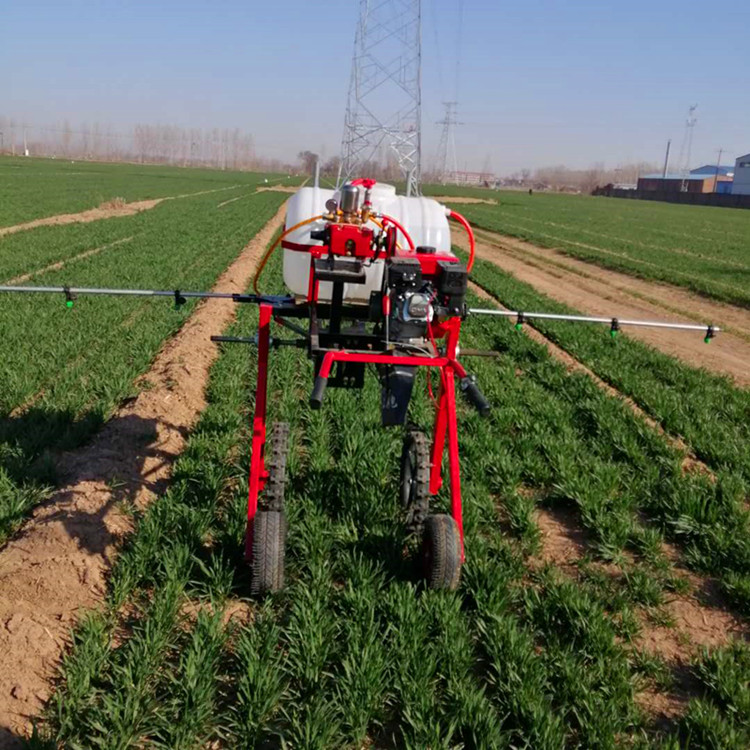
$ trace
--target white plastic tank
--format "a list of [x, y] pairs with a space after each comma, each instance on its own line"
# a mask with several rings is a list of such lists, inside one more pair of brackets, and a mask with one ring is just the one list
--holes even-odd
[[[429, 198], [397, 196], [395, 186], [378, 183], [371, 189], [372, 210], [392, 217], [402, 224], [412, 237], [415, 247], [428, 246], [436, 248], [437, 253], [452, 256], [450, 231], [445, 208], [435, 200]], [[319, 220], [291, 233], [284, 238], [283, 276], [285, 284], [293, 295], [307, 296], [309, 278], [310, 258], [306, 248], [322, 245], [321, 241], [311, 239], [309, 232], [324, 228], [326, 222]], [[287, 206], [285, 229], [311, 217], [327, 213], [326, 203], [330, 198], [338, 199], [337, 191], [315, 187], [303, 187], [291, 197]], [[369, 302], [370, 292], [381, 290], [384, 260], [379, 260], [366, 269], [366, 284], [344, 284], [344, 299], [350, 302]], [[321, 282], [319, 290], [319, 300], [330, 300], [332, 292], [332, 282]], [[405, 254], [409, 249], [399, 231], [398, 240]], [[364, 188], [360, 187], [360, 207], [364, 200]], [[375, 224], [369, 223], [372, 230], [379, 231]]]

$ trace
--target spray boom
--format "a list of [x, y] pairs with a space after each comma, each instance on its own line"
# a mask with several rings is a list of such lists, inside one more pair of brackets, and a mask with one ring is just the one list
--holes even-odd
[[[164, 297], [173, 299], [176, 307], [180, 307], [189, 299], [231, 299], [237, 302], [258, 304], [267, 303], [276, 304], [288, 298], [281, 296], [202, 291], [139, 289], [92, 287], [50, 286], [7, 286], [0, 286], [0, 293], [45, 293], [62, 295], [68, 308], [73, 307], [73, 302], [81, 295], [133, 296]], [[555, 320], [609, 325], [613, 339], [623, 326], [645, 327], [704, 332], [704, 343], [709, 343], [722, 329], [712, 324], [704, 325], [693, 323], [677, 323], [665, 321], [640, 320], [615, 317], [603, 317], [537, 312], [530, 312], [481, 308], [465, 308], [464, 317], [475, 315], [485, 315], [515, 319], [515, 326], [519, 331], [525, 322], [532, 320]]]

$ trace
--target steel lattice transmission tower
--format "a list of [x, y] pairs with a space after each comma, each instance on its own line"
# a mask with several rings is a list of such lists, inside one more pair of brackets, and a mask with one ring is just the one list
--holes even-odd
[[680, 152], [680, 165], [682, 178], [681, 187], [681, 192], [686, 192], [688, 188], [687, 183], [689, 174], [692, 150], [694, 130], [698, 117], [694, 114], [698, 106], [697, 104], [689, 107], [685, 125], [685, 130]]
[[444, 102], [445, 112], [444, 118], [436, 123], [443, 126], [438, 147], [436, 165], [439, 179], [442, 184], [453, 181], [458, 171], [455, 138], [455, 126], [461, 124], [457, 122], [456, 117], [457, 101]]
[[342, 158], [338, 183], [365, 175], [359, 173], [370, 164], [380, 165], [384, 160], [395, 159], [407, 183], [407, 195], [419, 193], [421, 174], [421, 0], [360, 0], [360, 13], [356, 33], [342, 147]]

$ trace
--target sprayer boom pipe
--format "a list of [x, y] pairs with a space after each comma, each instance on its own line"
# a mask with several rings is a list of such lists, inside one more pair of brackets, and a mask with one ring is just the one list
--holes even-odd
[[[470, 308], [467, 313], [490, 315], [512, 318], [521, 317], [526, 320], [533, 319], [543, 319], [594, 323], [611, 324], [615, 319], [620, 326], [627, 325], [673, 329], [703, 331], [709, 326], [689, 323], [673, 323], [657, 321], [632, 320], [615, 317], [598, 317], [543, 313], [532, 313], [513, 311], [487, 309], [483, 308]], [[712, 330], [716, 332], [722, 331], [719, 327], [712, 326]]]
[[[0, 286], [0, 292], [41, 293], [54, 293], [76, 295], [83, 294], [133, 296], [196, 298], [238, 299], [259, 302], [267, 298], [239, 293], [207, 292], [197, 292], [174, 290], [124, 289], [50, 286]], [[545, 313], [531, 313], [483, 308], [470, 308], [467, 312], [471, 314], [491, 315], [509, 318], [520, 318], [524, 320], [541, 319], [594, 323], [611, 324], [616, 321], [619, 326], [627, 325], [686, 330], [705, 331], [709, 326], [689, 323], [673, 323], [658, 321], [650, 321]], [[710, 326], [711, 332], [720, 332], [722, 328]]]
[[[38, 286], [0, 286], [0, 292], [52, 293], [64, 294], [68, 293], [76, 295], [81, 294], [89, 294], [135, 296], [175, 297], [175, 290], [119, 289], [101, 288]], [[246, 295], [234, 293], [179, 291], [179, 295], [184, 298], [219, 298], [232, 299]]]

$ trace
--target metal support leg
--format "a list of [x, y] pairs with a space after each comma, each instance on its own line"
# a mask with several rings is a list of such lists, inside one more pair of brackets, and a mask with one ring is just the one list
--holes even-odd
[[253, 425], [247, 518], [247, 526], [245, 548], [245, 559], [250, 560], [252, 555], [254, 521], [257, 510], [259, 493], [263, 488], [268, 475], [265, 466], [264, 455], [266, 436], [267, 382], [268, 359], [270, 335], [270, 323], [272, 316], [272, 306], [261, 303], [259, 312], [258, 349], [258, 368]]
[[460, 478], [460, 468], [457, 423], [455, 393], [455, 380], [453, 370], [446, 366], [445, 371], [445, 384], [448, 446], [451, 499], [451, 513], [458, 527], [461, 541], [461, 560], [464, 561], [464, 537], [462, 515], [462, 504]]
[[442, 463], [447, 425], [448, 420], [447, 415], [447, 403], [444, 382], [444, 378], [441, 377], [441, 383], [438, 395], [438, 406], [436, 413], [432, 447], [431, 450], [431, 462], [430, 485], [429, 487], [430, 495], [436, 495], [442, 486]]

